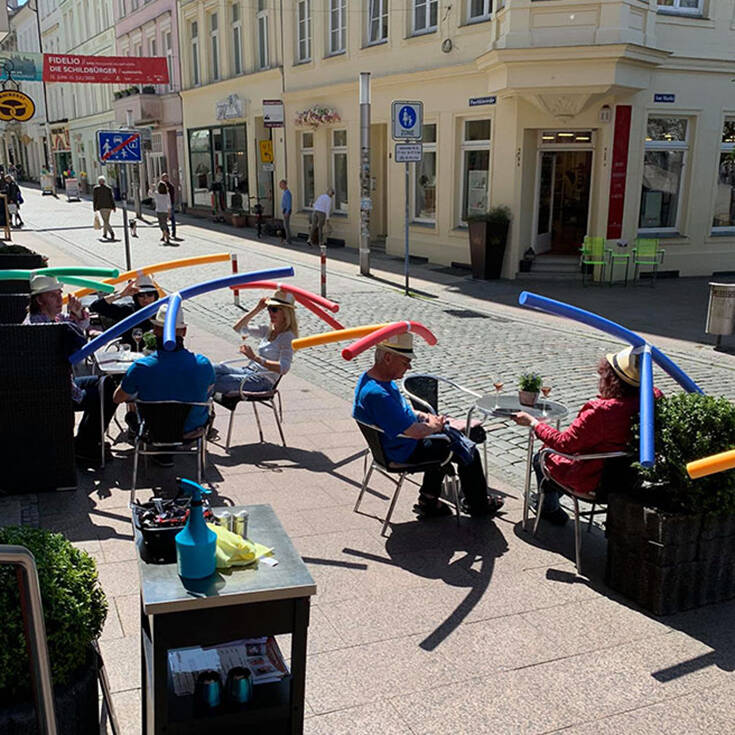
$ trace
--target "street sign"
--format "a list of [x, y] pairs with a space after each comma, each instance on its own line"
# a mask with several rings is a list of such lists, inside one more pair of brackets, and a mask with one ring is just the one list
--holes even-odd
[[393, 101], [391, 107], [393, 140], [422, 140], [423, 113], [423, 103], [419, 101]]
[[395, 154], [394, 159], [396, 163], [403, 163], [418, 162], [422, 161], [423, 149], [422, 143], [395, 143]]
[[259, 146], [261, 163], [265, 164], [269, 163], [273, 163], [274, 159], [272, 141], [267, 139], [259, 141]]
[[272, 99], [262, 100], [264, 125], [267, 128], [271, 128], [284, 127], [284, 103], [280, 100]]
[[98, 156], [101, 163], [140, 163], [142, 159], [141, 138], [139, 131], [125, 130], [97, 130]]

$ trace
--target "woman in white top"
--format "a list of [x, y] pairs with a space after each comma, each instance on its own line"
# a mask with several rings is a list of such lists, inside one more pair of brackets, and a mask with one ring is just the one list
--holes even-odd
[[169, 228], [167, 223], [170, 211], [170, 198], [167, 186], [163, 181], [160, 181], [157, 186], [153, 194], [155, 209], [162, 235], [161, 240], [165, 245], [170, 244], [170, 239]]
[[[271, 390], [279, 378], [290, 369], [293, 356], [292, 340], [299, 336], [293, 294], [278, 289], [271, 297], [263, 297], [256, 306], [233, 325], [234, 330], [242, 333], [244, 341], [249, 336], [260, 338], [260, 342], [255, 352], [245, 341], [240, 347], [240, 352], [250, 360], [245, 366], [220, 363], [215, 365], [214, 393], [224, 393], [244, 391], [258, 392]], [[248, 323], [267, 307], [270, 323], [266, 325], [252, 326]]]

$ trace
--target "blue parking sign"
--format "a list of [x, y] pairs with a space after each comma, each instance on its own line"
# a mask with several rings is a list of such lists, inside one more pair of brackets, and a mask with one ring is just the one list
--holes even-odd
[[97, 130], [98, 156], [101, 163], [140, 163], [142, 159], [141, 137], [139, 131], [125, 130]]

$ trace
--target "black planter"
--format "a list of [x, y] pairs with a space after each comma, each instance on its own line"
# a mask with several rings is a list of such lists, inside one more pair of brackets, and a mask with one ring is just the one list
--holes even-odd
[[[54, 695], [58, 735], [99, 735], [99, 709], [97, 679], [97, 658], [91, 647], [88, 663], [77, 671], [70, 682], [65, 686], [54, 686]], [[0, 705], [0, 735], [38, 735], [34, 700], [4, 706]]]
[[609, 586], [655, 614], [663, 615], [735, 598], [735, 515], [688, 515], [662, 512], [646, 505], [645, 501], [620, 494], [611, 494], [609, 498], [606, 529], [608, 541], [606, 578]]
[[[42, 255], [36, 254], [24, 254], [2, 253], [0, 256], [0, 270], [28, 270], [46, 267], [46, 261]], [[28, 280], [0, 280], [0, 293], [30, 293], [30, 285]]]
[[468, 222], [472, 273], [474, 279], [498, 279], [501, 275], [509, 226], [508, 222], [499, 223], [477, 220]]
[[29, 293], [0, 293], [0, 324], [18, 324], [22, 323], [26, 315], [29, 302]]

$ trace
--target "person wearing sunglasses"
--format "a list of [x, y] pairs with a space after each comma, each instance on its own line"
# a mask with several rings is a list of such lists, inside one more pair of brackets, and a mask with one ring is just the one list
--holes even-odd
[[[215, 365], [215, 380], [214, 393], [227, 393], [244, 391], [259, 392], [271, 390], [279, 378], [289, 371], [293, 357], [292, 341], [299, 336], [293, 294], [280, 289], [270, 297], [262, 297], [257, 305], [234, 324], [232, 329], [242, 334], [243, 342], [238, 350], [250, 361], [245, 365], [235, 365], [224, 362]], [[256, 326], [250, 324], [254, 317], [265, 310], [268, 312], [269, 323]], [[245, 341], [249, 336], [260, 340], [256, 351]]]

